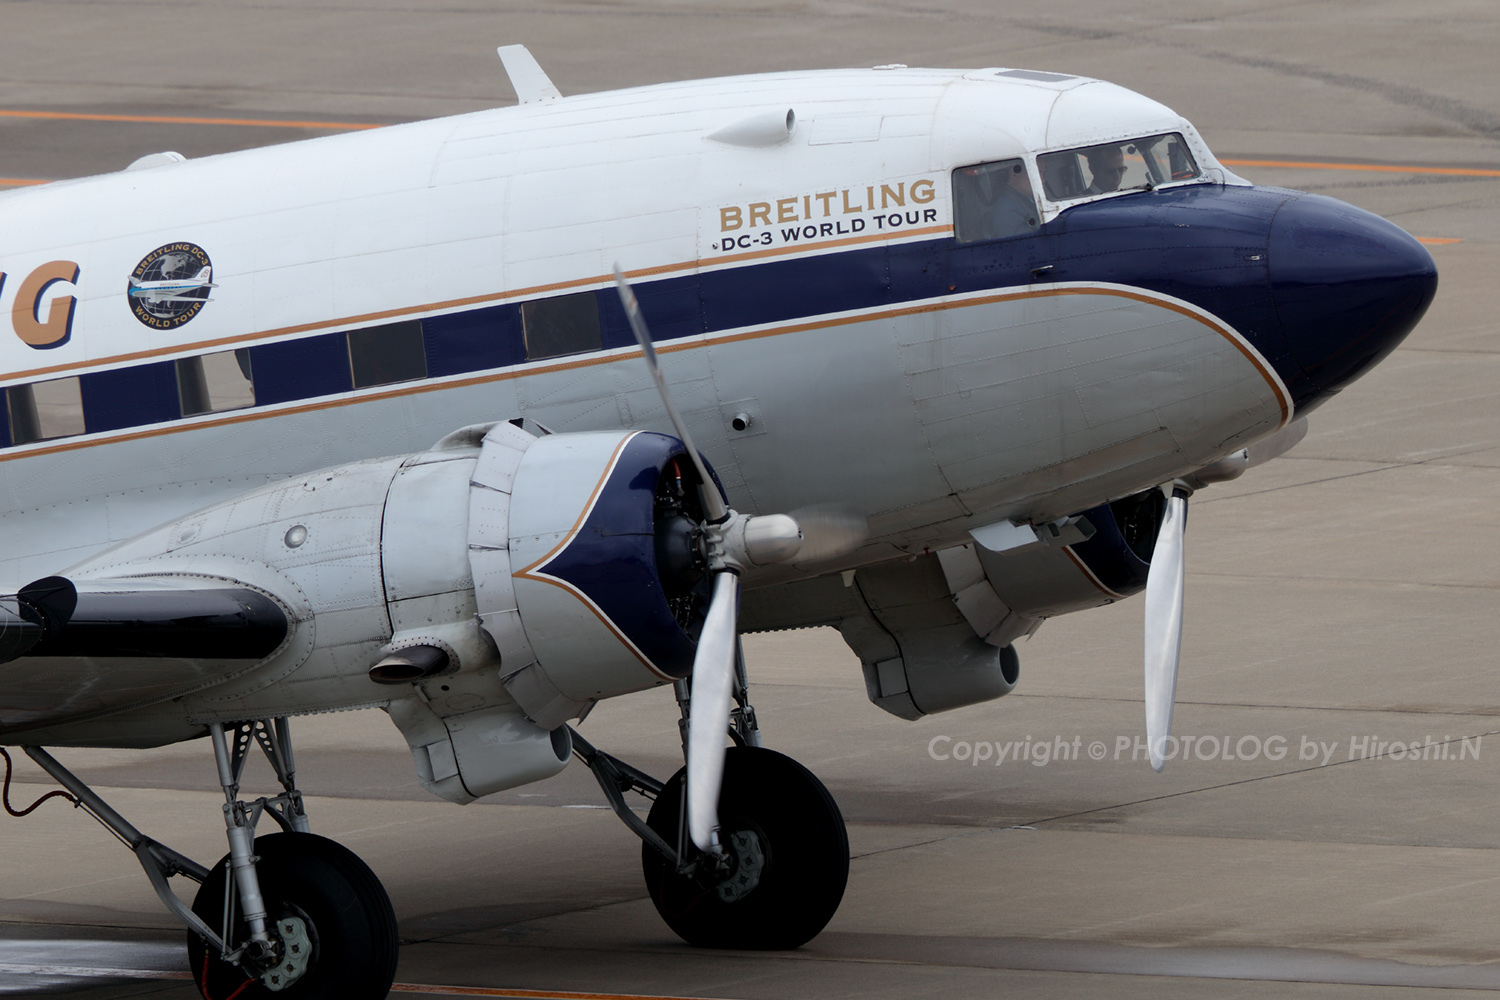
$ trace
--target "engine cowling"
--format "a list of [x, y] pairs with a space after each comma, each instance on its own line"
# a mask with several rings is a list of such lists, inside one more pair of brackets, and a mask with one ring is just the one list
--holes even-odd
[[[862, 661], [870, 701], [907, 720], [1000, 697], [1014, 689], [1020, 669], [1013, 642], [1033, 632], [1046, 618], [1107, 604], [1142, 591], [1166, 499], [1159, 490], [1149, 490], [1040, 528], [1005, 524], [999, 532], [980, 531], [968, 542], [907, 563], [899, 561], [858, 571], [859, 591], [832, 592], [848, 608], [837, 617], [843, 636]], [[986, 548], [984, 539], [998, 540], [999, 548]]]
[[1066, 520], [1073, 526], [1074, 537], [1059, 537], [1047, 526], [1034, 530], [1037, 542], [994, 552], [979, 544], [971, 546], [993, 591], [1009, 611], [1029, 621], [1023, 629], [1021, 620], [1009, 624], [1007, 643], [1040, 620], [1108, 604], [1143, 591], [1145, 587], [1152, 552], [1166, 501], [1160, 490], [1153, 489], [1090, 509]]
[[[598, 700], [672, 681], [690, 674], [701, 617], [691, 552], [683, 540], [696, 521], [682, 512], [692, 508], [692, 483], [685, 451], [679, 439], [651, 432], [604, 432], [555, 435], [523, 441], [515, 435], [490, 433], [476, 465], [469, 494], [469, 554], [480, 621], [500, 651], [502, 680], [516, 701], [541, 725], [560, 724]], [[660, 567], [658, 552], [671, 562]]]
[[[150, 665], [184, 649], [141, 649], [141, 612], [119, 623], [135, 636], [118, 666], [164, 679], [155, 692], [157, 729], [175, 716], [183, 738], [203, 723], [384, 703], [406, 736], [425, 787], [457, 802], [549, 776], [565, 766], [572, 749], [563, 723], [585, 713], [596, 700], [670, 682], [690, 673], [708, 590], [693, 540], [701, 519], [691, 464], [676, 437], [641, 431], [539, 434], [505, 422], [456, 432], [427, 452], [336, 467], [255, 490], [134, 538], [71, 571], [77, 608], [98, 606], [97, 591], [137, 602], [163, 621], [198, 610], [206, 593], [224, 592], [285, 627], [253, 653], [228, 625], [198, 643], [216, 651], [230, 643], [238, 658], [203, 661], [170, 676]], [[111, 617], [79, 611], [77, 623], [24, 620], [25, 640], [0, 650], [16, 670], [44, 677], [72, 664], [47, 658], [76, 653], [72, 633], [88, 627], [95, 647]], [[95, 670], [98, 656], [76, 664], [77, 670]]]
[[[564, 766], [572, 748], [563, 723], [586, 713], [597, 700], [673, 681], [690, 673], [706, 594], [690, 535], [699, 518], [690, 464], [678, 439], [650, 432], [591, 432], [536, 436], [511, 423], [500, 423], [487, 430], [472, 461], [442, 461], [442, 450], [410, 458], [392, 482], [381, 538], [385, 580], [394, 631], [388, 656], [375, 666], [431, 664], [418, 684], [424, 691], [451, 674], [468, 675], [458, 697], [393, 702], [390, 712], [408, 738], [419, 775], [429, 789], [457, 802], [548, 776]], [[468, 616], [457, 628], [481, 632], [488, 641], [466, 660], [430, 622], [453, 617], [455, 596], [468, 598]], [[441, 649], [450, 656], [421, 658], [407, 651]], [[498, 695], [512, 704], [491, 704]]]

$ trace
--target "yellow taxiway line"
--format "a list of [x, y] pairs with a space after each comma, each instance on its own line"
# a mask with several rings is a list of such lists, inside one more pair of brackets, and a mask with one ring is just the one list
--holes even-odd
[[[380, 125], [357, 123], [165, 116], [139, 116], [0, 110], [0, 117], [102, 121], [221, 125], [333, 130], [366, 130], [384, 127]], [[1220, 161], [1228, 166], [1288, 169], [1310, 169], [1429, 175], [1500, 178], [1500, 169], [1430, 167], [1411, 165], [1229, 158]], [[15, 187], [45, 184], [47, 179], [0, 178], [0, 187]], [[1461, 238], [1418, 237], [1419, 242], [1428, 245], [1447, 245], [1462, 242]]]
[[521, 1000], [701, 1000], [701, 998], [672, 997], [649, 995], [577, 992], [429, 985], [397, 983], [391, 987], [391, 993], [409, 993], [448, 996], [521, 998]]
[[1296, 169], [1313, 169], [1391, 173], [1500, 178], [1500, 169], [1457, 168], [1388, 164], [1366, 164], [1335, 162], [1277, 160], [1243, 159], [1221, 159], [1222, 164], [1233, 166]]
[[92, 113], [79, 113], [0, 109], [0, 118], [135, 123], [211, 125], [322, 130], [367, 130], [385, 127], [381, 124], [295, 120], [259, 119], [216, 117], [131, 115]]
[[[394, 983], [390, 992], [437, 996], [487, 997], [514, 998], [518, 1000], [705, 1000], [701, 998], [631, 994], [580, 992], [401, 983]], [[187, 970], [150, 970], [42, 964], [0, 963], [0, 973], [45, 975], [81, 979], [116, 979], [174, 981], [185, 981], [193, 979]]]

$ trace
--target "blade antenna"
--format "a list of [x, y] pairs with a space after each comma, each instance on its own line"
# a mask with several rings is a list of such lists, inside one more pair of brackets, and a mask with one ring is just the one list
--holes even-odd
[[658, 359], [636, 297], [618, 263], [614, 264], [613, 273], [619, 295], [636, 340], [642, 350], [648, 367], [670, 420], [679, 438], [683, 442], [699, 476], [701, 485], [700, 493], [706, 519], [710, 522], [722, 521], [728, 512], [713, 480], [680, 415], [672, 403]]

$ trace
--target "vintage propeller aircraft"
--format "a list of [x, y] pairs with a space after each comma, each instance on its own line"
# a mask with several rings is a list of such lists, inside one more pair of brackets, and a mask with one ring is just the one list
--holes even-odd
[[[521, 46], [499, 50], [521, 101], [516, 107], [195, 160], [156, 153], [115, 174], [0, 194], [0, 308], [16, 336], [1, 338], [4, 625], [0, 640], [0, 741], [24, 750], [131, 847], [164, 903], [187, 925], [194, 974], [205, 996], [380, 997], [393, 981], [397, 927], [384, 889], [354, 854], [311, 833], [295, 779], [290, 716], [379, 705], [406, 736], [423, 786], [456, 804], [555, 774], [576, 754], [642, 844], [648, 890], [668, 924], [690, 943], [745, 948], [794, 948], [819, 932], [840, 904], [848, 847], [838, 806], [808, 770], [761, 746], [737, 642], [744, 631], [834, 624], [860, 659], [870, 700], [907, 720], [1004, 696], [1018, 681], [1016, 641], [1052, 617], [1146, 592], [1147, 729], [1157, 769], [1176, 679], [1187, 496], [1295, 445], [1309, 412], [1390, 353], [1422, 316], [1437, 287], [1431, 256], [1396, 225], [1325, 197], [1250, 185], [1219, 163], [1189, 122], [1152, 100], [1096, 79], [1016, 69], [956, 71], [884, 67], [699, 81], [564, 98]], [[229, 854], [210, 868], [143, 835], [48, 753], [47, 747], [149, 747], [207, 736], [225, 793]], [[687, 768], [663, 782], [592, 746], [572, 727], [598, 700], [670, 684], [682, 709]], [[238, 787], [252, 745], [266, 752], [285, 791], [247, 802]], [[190, 908], [168, 888], [173, 875], [202, 883]], [[631, 790], [655, 800], [645, 821], [625, 805]], [[284, 832], [255, 837], [267, 814]]]

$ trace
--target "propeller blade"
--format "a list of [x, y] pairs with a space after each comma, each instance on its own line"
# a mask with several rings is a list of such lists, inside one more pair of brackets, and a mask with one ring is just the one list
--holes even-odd
[[683, 443], [700, 477], [700, 499], [708, 522], [720, 522], [728, 511], [712, 478], [682, 419], [671, 400], [649, 332], [637, 300], [617, 262], [613, 269], [618, 293], [635, 337], [643, 352], [646, 363], [671, 422], [679, 438]]
[[730, 719], [732, 687], [736, 662], [737, 612], [740, 580], [735, 572], [724, 571], [716, 574], [711, 601], [699, 639], [692, 675], [687, 772], [688, 827], [692, 841], [702, 851], [716, 853], [720, 851], [717, 807], [721, 788], [727, 735]]
[[1145, 705], [1148, 751], [1152, 769], [1160, 773], [1164, 766], [1164, 742], [1171, 728], [1180, 650], [1184, 588], [1184, 554], [1183, 539], [1187, 505], [1186, 490], [1176, 489], [1169, 500], [1157, 537], [1148, 574], [1145, 609], [1145, 655], [1144, 659]]

